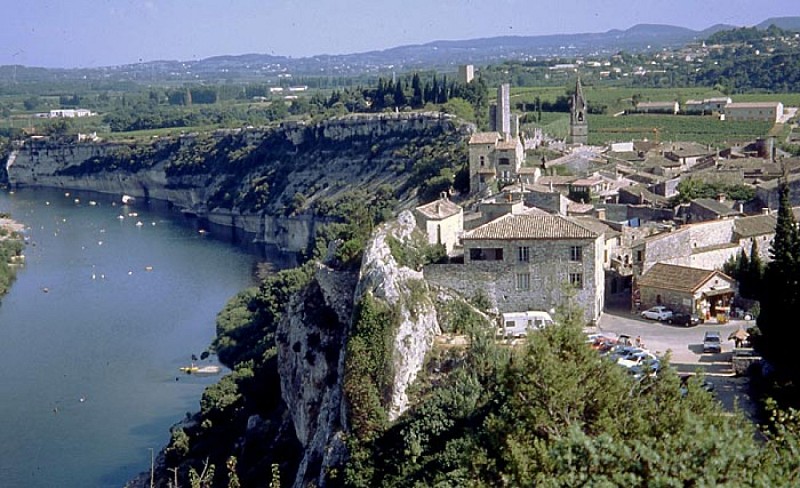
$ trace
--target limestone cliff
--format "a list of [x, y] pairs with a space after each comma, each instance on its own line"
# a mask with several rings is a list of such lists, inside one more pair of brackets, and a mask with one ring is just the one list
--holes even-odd
[[409, 238], [415, 226], [413, 215], [405, 210], [396, 221], [379, 227], [366, 247], [359, 275], [335, 271], [320, 263], [311, 283], [289, 303], [277, 337], [281, 393], [292, 418], [297, 438], [303, 447], [303, 454], [293, 486], [325, 486], [328, 470], [343, 465], [348, 455], [344, 440], [349, 431], [347, 407], [343, 391], [347, 345], [356, 304], [368, 293], [395, 308], [399, 321], [392, 330], [390, 397], [386, 408], [391, 422], [409, 407], [407, 391], [421, 369], [426, 355], [433, 345], [435, 336], [441, 332], [433, 302], [420, 272], [398, 265], [386, 240], [391, 238], [403, 241]]
[[[401, 201], [414, 196], [418, 182], [411, 182], [422, 149], [438, 145], [448, 151], [462, 146], [465, 127], [457, 126], [449, 115], [437, 113], [402, 113], [398, 114], [350, 115], [313, 124], [287, 123], [275, 128], [222, 130], [209, 134], [194, 134], [136, 142], [65, 143], [45, 140], [28, 140], [14, 148], [6, 162], [9, 183], [13, 186], [39, 186], [91, 191], [170, 201], [179, 208], [219, 224], [236, 227], [256, 234], [257, 239], [291, 251], [305, 250], [312, 241], [321, 215], [339, 199], [357, 189], [369, 195], [382, 185], [389, 185]], [[462, 164], [462, 155], [453, 154], [452, 165]]]
[[341, 379], [344, 371], [344, 355], [348, 326], [352, 312], [352, 293], [356, 280], [355, 274], [334, 271], [323, 265], [319, 265], [312, 282], [302, 293], [294, 297], [288, 305], [286, 315], [279, 325], [277, 342], [278, 348], [278, 366], [281, 382], [281, 395], [288, 408], [297, 438], [303, 449], [293, 487], [324, 486], [328, 469], [341, 465], [346, 460], [347, 452], [343, 439], [346, 423]]
[[392, 388], [389, 404], [389, 421], [394, 420], [408, 408], [408, 399], [407, 390], [422, 367], [426, 355], [433, 345], [435, 336], [441, 333], [434, 305], [421, 271], [416, 271], [399, 265], [393, 256], [387, 241], [390, 237], [402, 242], [409, 240], [415, 228], [415, 221], [411, 212], [405, 211], [395, 221], [379, 228], [365, 250], [361, 271], [361, 276], [355, 295], [356, 304], [368, 292], [385, 301], [399, 312], [399, 323], [393, 340], [392, 361]]

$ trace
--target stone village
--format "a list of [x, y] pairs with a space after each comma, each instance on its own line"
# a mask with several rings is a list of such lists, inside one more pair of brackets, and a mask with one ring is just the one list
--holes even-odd
[[[713, 320], [725, 320], [737, 304], [737, 282], [721, 271], [725, 263], [756, 248], [762, 261], [769, 261], [769, 248], [775, 232], [779, 179], [787, 180], [793, 205], [800, 203], [800, 160], [781, 155], [772, 139], [718, 150], [691, 142], [632, 141], [598, 147], [588, 146], [587, 106], [579, 77], [571, 98], [569, 138], [560, 145], [562, 156], [533, 166], [526, 164], [526, 151], [542, 143], [543, 134], [521, 135], [518, 117], [510, 112], [509, 85], [500, 86], [490, 112], [491, 132], [473, 132], [468, 141], [470, 192], [467, 209], [451, 201], [448, 195], [416, 208], [413, 215], [431, 243], [445, 245], [450, 263], [425, 266], [425, 279], [469, 297], [484, 293], [499, 313], [533, 310], [552, 311], [562, 299], [567, 285], [574, 287], [587, 324], [596, 324], [607, 305], [636, 312], [658, 305]], [[748, 202], [731, 201], [721, 194], [716, 199], [700, 198], [672, 207], [667, 203], [677, 192], [678, 182], [689, 176], [705, 181], [730, 181], [754, 186], [756, 197]], [[704, 102], [723, 119], [729, 106], [732, 118], [745, 116], [788, 120], [797, 111], [778, 104], [737, 106], [729, 99]]]

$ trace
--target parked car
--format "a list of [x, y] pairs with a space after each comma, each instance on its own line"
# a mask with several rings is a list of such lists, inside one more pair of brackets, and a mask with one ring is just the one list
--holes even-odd
[[641, 312], [641, 316], [646, 319], [661, 321], [665, 321], [672, 317], [673, 313], [671, 310], [664, 306], [656, 306]]
[[657, 358], [652, 354], [646, 351], [638, 351], [628, 355], [617, 359], [617, 364], [629, 368], [641, 365], [650, 365], [652, 368], [654, 364], [656, 370], [659, 364], [659, 363]]
[[718, 353], [721, 352], [721, 337], [719, 331], [707, 331], [704, 336], [703, 345], [703, 352], [714, 352]]
[[673, 324], [680, 325], [688, 327], [697, 325], [703, 322], [703, 321], [698, 315], [694, 314], [690, 314], [682, 312], [674, 312], [671, 317], [667, 320], [669, 324]]

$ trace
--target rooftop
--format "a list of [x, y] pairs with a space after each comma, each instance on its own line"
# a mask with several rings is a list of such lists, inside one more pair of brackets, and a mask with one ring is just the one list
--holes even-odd
[[661, 263], [657, 263], [650, 268], [638, 281], [639, 287], [644, 286], [677, 291], [694, 292], [715, 275], [718, 274], [730, 280], [732, 279], [720, 271], [694, 268], [683, 266]]
[[699, 206], [720, 216], [732, 216], [741, 214], [736, 210], [735, 210], [725, 203], [709, 198], [698, 198], [691, 201], [691, 203]]
[[417, 211], [427, 218], [432, 219], [444, 219], [462, 212], [462, 208], [456, 204], [447, 199], [440, 199], [416, 208]]
[[479, 132], [475, 133], [470, 137], [469, 144], [494, 144], [498, 142], [501, 138], [499, 132]]
[[777, 223], [777, 218], [773, 215], [770, 214], [766, 215], [758, 215], [738, 218], [734, 222], [734, 232], [741, 237], [745, 238], [765, 235], [774, 233]]
[[526, 214], [516, 215], [508, 214], [493, 221], [483, 225], [465, 234], [462, 240], [527, 240], [550, 239], [595, 239], [602, 235], [581, 224], [577, 220], [566, 217], [555, 215]]
[[499, 142], [495, 145], [498, 150], [512, 150], [510, 151], [516, 150], [518, 142], [518, 141], [512, 139], [512, 140], [507, 141], [503, 140]]
[[766, 108], [775, 108], [779, 105], [781, 105], [781, 102], [735, 102], [727, 104], [726, 110], [739, 108], [740, 109]]

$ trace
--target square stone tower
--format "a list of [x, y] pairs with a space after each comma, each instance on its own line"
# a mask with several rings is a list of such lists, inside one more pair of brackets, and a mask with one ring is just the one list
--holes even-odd
[[500, 132], [507, 141], [511, 137], [511, 119], [510, 96], [510, 86], [507, 82], [498, 86], [497, 97], [496, 120], [495, 124], [497, 132]]

